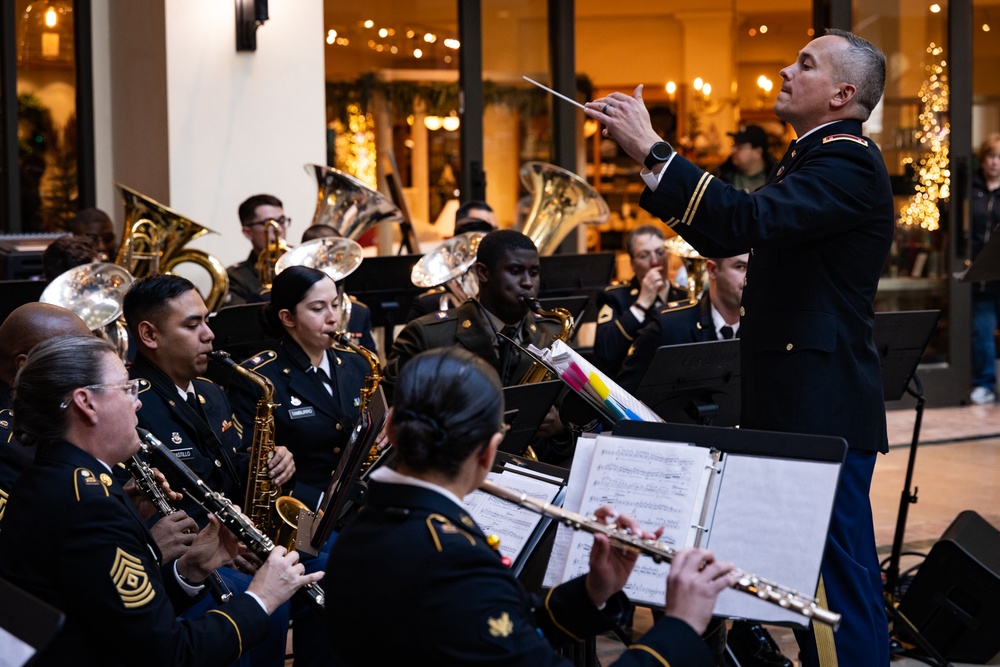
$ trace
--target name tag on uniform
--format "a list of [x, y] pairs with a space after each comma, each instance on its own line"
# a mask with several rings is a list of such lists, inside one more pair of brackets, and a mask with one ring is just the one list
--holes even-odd
[[172, 449], [171, 451], [177, 458], [182, 460], [191, 458], [193, 454], [192, 448], [186, 448], [182, 449]]
[[315, 409], [311, 405], [306, 407], [296, 408], [289, 410], [289, 417], [293, 420], [303, 418], [311, 417], [315, 416]]

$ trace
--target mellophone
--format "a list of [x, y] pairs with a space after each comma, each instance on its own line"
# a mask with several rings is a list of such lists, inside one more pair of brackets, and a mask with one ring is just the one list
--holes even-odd
[[[140, 446], [145, 453], [154, 457], [159, 464], [167, 468], [176, 475], [181, 487], [189, 497], [206, 510], [216, 515], [220, 522], [248, 547], [254, 553], [264, 561], [275, 547], [271, 539], [262, 533], [234, 507], [231, 501], [222, 494], [212, 490], [171, 452], [165, 445], [146, 429], [136, 428], [140, 438]], [[325, 608], [325, 592], [317, 583], [309, 583], [300, 590], [308, 596], [309, 601], [321, 610]]]
[[[482, 491], [540, 514], [557, 520], [574, 529], [605, 535], [615, 546], [649, 556], [656, 562], [671, 562], [678, 550], [658, 541], [647, 539], [618, 528], [613, 524], [605, 524], [532, 497], [485, 480], [479, 487]], [[732, 573], [736, 575], [736, 580], [731, 587], [828, 625], [835, 629], [839, 626], [841, 615], [819, 606], [816, 600], [791, 589], [735, 568]]]

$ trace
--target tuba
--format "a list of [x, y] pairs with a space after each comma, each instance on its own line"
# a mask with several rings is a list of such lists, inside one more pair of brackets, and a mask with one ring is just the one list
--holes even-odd
[[667, 253], [680, 257], [683, 261], [687, 275], [687, 282], [685, 286], [673, 282], [675, 288], [682, 290], [687, 289], [689, 300], [698, 300], [703, 293], [708, 283], [708, 278], [706, 266], [707, 260], [685, 240], [679, 236], [674, 236], [663, 242]]
[[474, 273], [470, 270], [476, 260], [479, 242], [486, 233], [474, 231], [457, 235], [441, 243], [437, 248], [421, 257], [411, 270], [411, 281], [415, 286], [428, 289], [444, 285], [446, 291], [441, 301], [445, 304], [449, 293], [457, 305], [478, 295], [478, 282]]
[[119, 357], [126, 362], [129, 344], [128, 331], [122, 317], [123, 300], [134, 278], [127, 270], [115, 264], [103, 262], [96, 262], [75, 267], [57, 276], [43, 291], [38, 301], [66, 308], [80, 317], [92, 332], [112, 343]]
[[261, 294], [269, 294], [274, 277], [277, 273], [276, 264], [289, 249], [285, 241], [281, 236], [281, 226], [272, 219], [265, 223], [266, 244], [259, 255], [255, 267], [258, 273], [258, 281], [261, 286]]
[[[306, 242], [283, 254], [274, 265], [274, 275], [291, 266], [307, 266], [324, 272], [338, 285], [338, 289], [342, 290], [341, 282], [359, 266], [363, 259], [363, 249], [357, 242], [347, 238], [323, 237]], [[350, 318], [352, 302], [349, 297], [341, 292], [341, 310], [340, 321], [345, 328]]]
[[530, 210], [519, 226], [519, 230], [534, 241], [540, 255], [552, 255], [565, 238], [578, 224], [601, 224], [607, 221], [610, 215], [608, 205], [601, 195], [576, 174], [551, 164], [539, 162], [528, 162], [521, 167], [520, 174], [521, 182], [532, 194], [532, 202]]
[[122, 242], [114, 263], [123, 267], [136, 278], [170, 272], [177, 265], [186, 262], [197, 264], [208, 272], [212, 280], [212, 286], [205, 300], [207, 308], [214, 312], [222, 306], [228, 291], [229, 281], [226, 269], [217, 258], [201, 250], [183, 248], [186, 244], [195, 238], [213, 231], [191, 220], [153, 200], [120, 184], [116, 184], [121, 189], [125, 208], [125, 224]]
[[403, 212], [387, 197], [355, 177], [336, 169], [316, 164], [305, 164], [306, 171], [315, 175], [318, 187], [317, 204], [311, 225], [324, 224], [333, 227], [344, 238], [356, 240], [375, 225], [385, 222], [404, 222]]

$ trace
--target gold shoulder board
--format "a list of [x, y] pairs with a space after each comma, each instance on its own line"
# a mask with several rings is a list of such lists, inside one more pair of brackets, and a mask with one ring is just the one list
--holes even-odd
[[850, 141], [868, 148], [868, 143], [866, 140], [854, 135], [846, 134], [835, 134], [823, 138], [822, 143], [825, 144], [835, 141]]

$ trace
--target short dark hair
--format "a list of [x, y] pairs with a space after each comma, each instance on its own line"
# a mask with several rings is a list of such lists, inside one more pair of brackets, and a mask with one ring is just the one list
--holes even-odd
[[138, 340], [138, 324], [143, 321], [157, 322], [168, 307], [168, 301], [197, 288], [190, 280], [183, 277], [167, 274], [160, 274], [143, 277], [135, 281], [126, 294], [123, 301], [123, 313], [133, 339]]
[[521, 250], [532, 250], [537, 252], [537, 248], [532, 240], [527, 236], [519, 231], [508, 229], [502, 229], [487, 233], [480, 241], [477, 253], [477, 263], [483, 264], [488, 270], [493, 271], [508, 251]]
[[828, 28], [825, 34], [843, 38], [849, 42], [848, 55], [837, 63], [837, 74], [842, 81], [853, 83], [856, 89], [855, 99], [863, 112], [860, 120], [866, 121], [882, 97], [886, 78], [886, 58], [883, 52], [868, 41], [848, 31]]
[[286, 334], [286, 331], [277, 314], [282, 310], [286, 309], [294, 313], [296, 307], [303, 299], [308, 291], [317, 283], [326, 278], [332, 280], [326, 273], [314, 268], [300, 265], [296, 265], [287, 268], [276, 275], [272, 283], [270, 295], [270, 302], [265, 310], [265, 314], [268, 334], [274, 337], [280, 337]]
[[115, 355], [114, 345], [97, 336], [60, 336], [43, 341], [32, 349], [14, 382], [12, 404], [14, 435], [21, 444], [42, 447], [64, 439], [67, 426], [67, 410], [60, 405], [75, 389], [102, 382], [102, 367], [107, 354]]
[[75, 234], [79, 234], [83, 226], [96, 222], [113, 224], [113, 222], [107, 213], [99, 208], [90, 207], [79, 210], [70, 224], [69, 229]]
[[502, 388], [495, 369], [479, 357], [462, 348], [439, 348], [419, 353], [403, 366], [395, 386], [393, 410], [389, 426], [389, 434], [401, 461], [415, 471], [433, 470], [442, 473], [451, 480], [456, 475], [463, 461], [486, 444], [492, 435], [501, 430], [504, 406]]
[[663, 240], [666, 238], [664, 232], [658, 227], [654, 225], [641, 225], [628, 233], [625, 242], [627, 251], [630, 258], [634, 258], [634, 247], [637, 236], [651, 235]]
[[89, 238], [84, 236], [63, 236], [52, 241], [43, 253], [42, 258], [43, 276], [46, 281], [51, 281], [66, 271], [78, 266], [98, 261], [99, 253], [97, 249]]
[[238, 212], [239, 217], [242, 226], [246, 226], [254, 222], [256, 210], [259, 206], [266, 205], [279, 207], [283, 208], [283, 204], [277, 197], [267, 194], [258, 194], [250, 197], [240, 204]]
[[306, 228], [303, 232], [301, 241], [304, 243], [318, 238], [331, 237], [339, 238], [341, 235], [337, 229], [330, 225], [324, 224], [314, 224]]
[[461, 205], [456, 211], [455, 216], [454, 235], [472, 231], [479, 231], [488, 232], [492, 231], [496, 228], [489, 222], [471, 214], [470, 211], [479, 210], [484, 210], [493, 213], [493, 209], [484, 201], [480, 200], [471, 200]]

